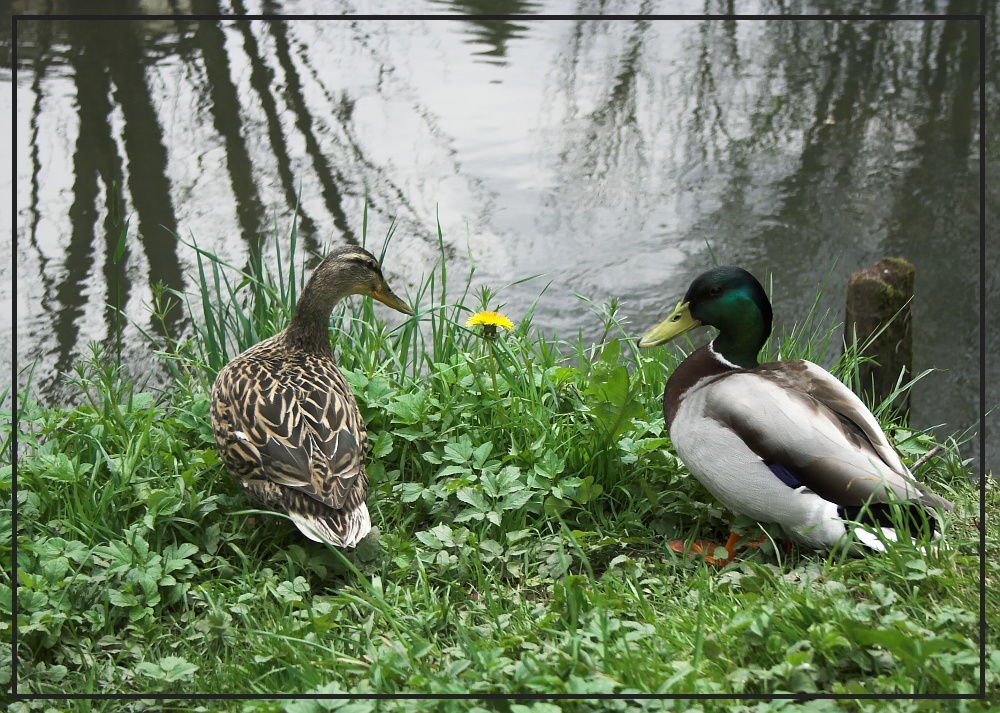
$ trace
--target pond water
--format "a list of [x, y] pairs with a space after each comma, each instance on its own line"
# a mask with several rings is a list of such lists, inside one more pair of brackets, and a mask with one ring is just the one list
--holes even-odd
[[[596, 341], [604, 329], [593, 307], [614, 299], [635, 336], [666, 315], [693, 277], [717, 260], [745, 267], [772, 286], [777, 330], [803, 318], [823, 284], [820, 307], [841, 323], [848, 276], [885, 256], [901, 256], [915, 264], [914, 367], [940, 369], [919, 384], [912, 398], [912, 423], [946, 434], [978, 430], [980, 374], [980, 52], [996, 57], [996, 9], [992, 3], [922, 3], [920, 12], [985, 12], [989, 45], [981, 48], [977, 21], [952, 18], [790, 20], [776, 16], [785, 3], [763, 2], [738, 9], [770, 17], [726, 21], [692, 15], [727, 11], [728, 3], [414, 1], [414, 12], [446, 16], [397, 19], [369, 16], [396, 9], [385, 3], [197, 2], [196, 11], [210, 14], [348, 12], [366, 17], [192, 20], [172, 13], [192, 10], [186, 3], [142, 3], [151, 19], [18, 20], [16, 74], [8, 54], [0, 79], [4, 121], [1, 141], [12, 142], [16, 239], [5, 221], [0, 240], [16, 264], [0, 268], [2, 319], [0, 354], [15, 358], [21, 386], [32, 363], [35, 392], [52, 402], [67, 398], [59, 380], [94, 340], [111, 341], [115, 323], [108, 304], [120, 304], [131, 322], [123, 332], [125, 356], [138, 373], [149, 368], [152, 283], [192, 290], [194, 255], [173, 233], [244, 267], [262, 234], [264, 260], [275, 260], [274, 224], [284, 253], [298, 195], [300, 246], [310, 253], [361, 239], [364, 202], [369, 206], [368, 243], [379, 249], [392, 221], [398, 223], [384, 266], [398, 294], [416, 287], [437, 261], [438, 219], [454, 276], [475, 265], [475, 284], [499, 288], [536, 273], [540, 278], [503, 289], [498, 301], [515, 321], [537, 298], [534, 324], [545, 333]], [[130, 222], [128, 248], [116, 263], [115, 202], [119, 193]], [[800, 1], [792, 9], [805, 15], [844, 11], [838, 3]], [[995, 252], [986, 266], [985, 298], [992, 302], [999, 293]], [[19, 1], [14, 13], [60, 12], [63, 3]], [[997, 361], [988, 362], [988, 405], [1000, 402]], [[997, 77], [987, 72], [988, 125], [996, 119]], [[995, 315], [987, 314], [986, 353], [999, 350]], [[499, 9], [524, 17], [480, 20], [472, 14]], [[896, 7], [853, 2], [851, 11], [884, 13]], [[987, 215], [997, 216], [998, 190], [986, 193]], [[628, 20], [580, 13], [636, 13]], [[692, 13], [688, 18], [654, 19], [666, 12]], [[995, 141], [986, 145], [991, 167], [997, 160]]]

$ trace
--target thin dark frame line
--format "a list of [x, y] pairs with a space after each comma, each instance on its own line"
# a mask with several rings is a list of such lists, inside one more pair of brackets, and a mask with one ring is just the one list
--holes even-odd
[[853, 694], [811, 693], [732, 694], [719, 693], [685, 694], [627, 693], [623, 694], [596, 693], [588, 694], [560, 693], [460, 693], [381, 693], [353, 694], [349, 693], [255, 694], [222, 693], [214, 694], [156, 693], [149, 694], [139, 693], [104, 694], [22, 694], [15, 700], [353, 700], [357, 699], [374, 700], [590, 700], [680, 700], [698, 699], [717, 700], [970, 700], [980, 700], [979, 694], [921, 694], [901, 695], [885, 693]]
[[984, 21], [984, 15], [974, 14], [925, 13], [889, 14], [868, 13], [864, 14], [842, 14], [750, 15], [728, 14], [688, 15], [656, 14], [609, 15], [593, 14], [568, 15], [562, 14], [480, 14], [475, 15], [434, 13], [423, 15], [419, 14], [397, 15], [357, 14], [276, 15], [248, 14], [215, 15], [197, 14], [51, 14], [13, 14], [15, 20], [83, 21], [122, 20], [167, 21], [182, 19], [198, 21], [236, 20], [257, 21], [291, 20], [295, 21], [310, 20], [401, 20], [406, 21], [429, 20], [461, 21], [518, 20], [558, 20], [567, 21], [590, 20], [629, 21], [684, 21], [729, 19], [736, 20], [828, 21], [833, 20], [921, 21], [926, 20], [947, 20]]
[[[17, 88], [17, 21], [174, 20], [180, 19], [213, 21], [226, 20], [268, 21], [279, 20], [486, 20], [490, 19], [571, 20], [591, 19], [617, 21], [733, 19], [740, 20], [870, 20], [889, 21], [914, 20], [977, 21], [979, 29], [980, 257], [980, 368], [979, 471], [980, 641], [980, 685], [978, 694], [845, 694], [783, 694], [761, 695], [736, 694], [593, 694], [582, 696], [570, 694], [258, 694], [21, 694], [17, 692], [18, 667], [17, 646], [17, 469], [18, 395], [16, 387], [12, 389], [12, 437], [11, 441], [12, 481], [12, 618], [11, 647], [12, 661], [11, 688], [12, 700], [195, 700], [228, 699], [236, 700], [339, 699], [447, 699], [566, 700], [603, 699], [626, 700], [664, 699], [804, 700], [821, 699], [877, 700], [888, 699], [926, 700], [982, 700], [986, 694], [986, 603], [985, 508], [986, 356], [986, 248], [986, 20], [983, 14], [943, 14], [870, 15], [727, 15], [462, 15], [217, 15], [116, 15], [12, 14], [12, 87]], [[12, 337], [13, 362], [17, 373], [16, 328]], [[11, 218], [16, 253], [17, 225], [15, 209]], [[17, 140], [12, 145], [12, 167], [17, 165]], [[12, 91], [13, 114], [17, 116], [17, 91]], [[17, 185], [15, 180], [13, 187], [15, 206]]]
[[[14, 367], [12, 377], [12, 435], [10, 444], [11, 452], [11, 486], [12, 490], [11, 505], [12, 532], [11, 543], [11, 591], [12, 595], [11, 646], [11, 691], [16, 701], [18, 684], [17, 627], [18, 612], [17, 601], [17, 574], [18, 548], [17, 525], [18, 516], [17, 487], [17, 454], [19, 399], [17, 384], [17, 331], [16, 326], [12, 331], [12, 362]], [[18, 164], [17, 120], [18, 110], [17, 74], [18, 70], [17, 15], [12, 16], [11, 58], [12, 104], [14, 123], [14, 138], [12, 142], [12, 172]], [[17, 182], [16, 175], [13, 184], [11, 224], [14, 249], [11, 254], [11, 275], [16, 276], [15, 257], [18, 239], [17, 224]]]
[[980, 607], [980, 696], [985, 700], [986, 692], [986, 590], [985, 586], [986, 572], [986, 559], [985, 538], [987, 514], [985, 505], [986, 493], [986, 351], [986, 205], [987, 138], [985, 132], [986, 120], [986, 56], [987, 48], [985, 15], [980, 15], [979, 20], [979, 129], [980, 225], [980, 266], [979, 295], [980, 327], [979, 340], [980, 344], [979, 425], [979, 511]]

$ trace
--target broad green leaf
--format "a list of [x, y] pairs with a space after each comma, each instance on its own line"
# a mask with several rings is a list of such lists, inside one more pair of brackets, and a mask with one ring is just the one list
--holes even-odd
[[482, 493], [478, 489], [469, 487], [461, 487], [456, 493], [457, 498], [461, 501], [471, 505], [479, 511], [485, 511], [489, 509], [483, 497]]
[[522, 509], [536, 494], [528, 490], [522, 490], [508, 495], [503, 498], [501, 507], [503, 511], [513, 510], [516, 511]]
[[399, 500], [404, 503], [411, 503], [417, 500], [425, 490], [423, 485], [416, 483], [406, 483], [394, 486], [394, 492], [398, 493]]
[[182, 658], [173, 656], [166, 656], [157, 663], [143, 662], [137, 665], [137, 670], [147, 677], [167, 682], [173, 682], [192, 679], [194, 675], [198, 670], [198, 666], [189, 662]]
[[444, 448], [445, 458], [455, 463], [464, 464], [471, 463], [474, 451], [471, 441], [468, 436], [463, 434], [459, 441], [452, 441], [446, 444]]
[[609, 366], [614, 366], [618, 364], [621, 351], [620, 339], [614, 338], [608, 342], [602, 351], [599, 360]]
[[473, 456], [473, 466], [478, 469], [482, 468], [493, 448], [493, 443], [489, 441], [474, 449]]
[[498, 542], [489, 538], [484, 538], [479, 545], [480, 550], [486, 552], [495, 557], [500, 557], [503, 553], [503, 546]]
[[569, 506], [569, 503], [558, 497], [550, 496], [545, 499], [543, 506], [543, 509], [546, 514], [553, 517], [561, 515]]
[[403, 393], [396, 396], [393, 401], [385, 406], [386, 410], [394, 416], [393, 422], [409, 425], [415, 424], [419, 422], [423, 412], [423, 408], [426, 401], [426, 392], [418, 392], [416, 393]]
[[418, 540], [430, 548], [440, 550], [445, 546], [437, 535], [431, 531], [422, 531], [415, 534]]
[[109, 590], [109, 600], [112, 605], [124, 607], [132, 607], [138, 605], [139, 601], [135, 595], [129, 592], [125, 592], [115, 589]]
[[392, 452], [393, 444], [392, 434], [388, 431], [380, 431], [371, 442], [371, 450], [370, 457], [373, 459], [381, 459], [388, 455]]
[[468, 467], [457, 465], [450, 465], [443, 468], [435, 474], [435, 478], [438, 479], [449, 476], [461, 474], [472, 476], [472, 471]]

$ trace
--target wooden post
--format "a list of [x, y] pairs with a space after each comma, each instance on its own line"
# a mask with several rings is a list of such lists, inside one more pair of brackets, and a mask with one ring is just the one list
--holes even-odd
[[[888, 323], [884, 330], [862, 354], [875, 360], [859, 366], [860, 385], [876, 406], [890, 395], [904, 369], [907, 378], [912, 377], [912, 302], [915, 267], [903, 258], [884, 258], [872, 266], [852, 274], [849, 281], [846, 303], [845, 343], [851, 344], [855, 334], [858, 344], [862, 344], [873, 334]], [[909, 395], [894, 402], [894, 408], [909, 411]]]

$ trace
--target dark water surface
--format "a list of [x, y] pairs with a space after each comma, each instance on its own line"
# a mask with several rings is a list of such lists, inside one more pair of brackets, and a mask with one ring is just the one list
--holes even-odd
[[[154, 283], [192, 290], [194, 254], [171, 235], [177, 233], [243, 267], [264, 233], [263, 259], [275, 261], [272, 227], [277, 220], [285, 255], [295, 197], [301, 190], [300, 245], [310, 252], [361, 239], [363, 202], [369, 200], [369, 242], [379, 246], [392, 220], [399, 221], [384, 267], [398, 293], [414, 288], [436, 263], [438, 215], [454, 274], [464, 274], [472, 251], [478, 283], [496, 288], [538, 272], [545, 277], [502, 291], [503, 310], [515, 320], [550, 282], [535, 311], [536, 327], [565, 338], [599, 339], [603, 326], [584, 297], [599, 305], [615, 297], [636, 336], [663, 317], [712, 258], [743, 266], [773, 285], [777, 329], [801, 319], [829, 275], [821, 305], [840, 323], [848, 276], [887, 255], [902, 256], [917, 265], [914, 325], [915, 369], [938, 368], [912, 396], [912, 421], [921, 427], [943, 424], [939, 435], [978, 429], [980, 373], [980, 96], [980, 53], [995, 67], [997, 12], [993, 2], [862, 3], [740, 3], [738, 10], [775, 16], [767, 19], [538, 19], [537, 13], [725, 13], [727, 3], [437, 2], [412, 2], [415, 12], [450, 14], [449, 19], [221, 20], [162, 19], [18, 21], [16, 75], [12, 72], [9, 35], [0, 73], [0, 102], [17, 110], [0, 135], [15, 143], [16, 163], [6, 175], [15, 190], [15, 239], [3, 221], [0, 243], [16, 260], [0, 268], [0, 299], [4, 304], [0, 354], [21, 369], [37, 360], [33, 383], [38, 394], [54, 402], [66, 398], [59, 380], [94, 340], [113, 343], [113, 302], [135, 322], [123, 331], [125, 356], [140, 373], [153, 362], [142, 330], [156, 331], [148, 309]], [[147, 13], [379, 13], [397, 9], [380, 3], [237, 2], [144, 3]], [[788, 20], [776, 15], [787, 8], [800, 13], [986, 13], [987, 43], [981, 47], [977, 21], [960, 19]], [[997, 317], [987, 314], [988, 406], [999, 401]], [[124, 199], [131, 240], [116, 264], [115, 189]], [[994, 304], [999, 288], [996, 252], [987, 251], [986, 300]], [[63, 3], [20, 1], [14, 13], [70, 12]], [[997, 74], [987, 71], [987, 123], [997, 125]], [[468, 15], [499, 10], [530, 15], [509, 20], [480, 20]], [[987, 194], [987, 217], [998, 215], [996, 179]], [[998, 162], [995, 138], [986, 147], [991, 170]], [[106, 2], [107, 13], [132, 6]]]

